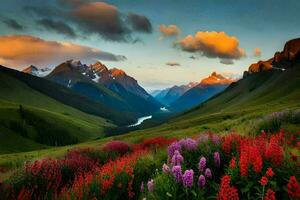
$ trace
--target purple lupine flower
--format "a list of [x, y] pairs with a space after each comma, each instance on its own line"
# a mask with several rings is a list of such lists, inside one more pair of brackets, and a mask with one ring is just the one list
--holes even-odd
[[140, 188], [140, 192], [143, 193], [144, 191], [144, 182], [142, 182]]
[[173, 166], [180, 165], [181, 165], [182, 161], [183, 163], [184, 158], [183, 157], [178, 150], [175, 150], [174, 154], [171, 160], [171, 162]]
[[181, 150], [181, 144], [180, 146], [179, 142], [173, 142], [173, 143], [169, 145], [168, 150], [168, 154], [169, 158], [172, 158], [176, 150], [180, 152]]
[[201, 175], [200, 174], [198, 181], [198, 186], [200, 187], [204, 187], [206, 182], [205, 176]]
[[206, 178], [211, 178], [212, 177], [212, 173], [210, 169], [208, 168], [206, 168], [205, 173], [204, 173]]
[[152, 178], [149, 182], [148, 180], [147, 187], [149, 192], [153, 192], [154, 190], [154, 181]]
[[178, 166], [173, 166], [172, 171], [173, 174], [177, 183], [180, 183], [182, 180], [182, 170], [180, 165], [176, 165]]
[[199, 162], [199, 166], [198, 166], [200, 171], [202, 172], [202, 170], [203, 172], [206, 167], [206, 158], [205, 157], [201, 157]]
[[162, 169], [163, 172], [165, 173], [169, 173], [170, 171], [170, 169], [168, 165], [164, 163]]
[[190, 138], [186, 138], [188, 139], [183, 139], [179, 141], [179, 143], [181, 146], [181, 148], [183, 148], [188, 151], [192, 151], [197, 149], [198, 145], [198, 143], [194, 140]]
[[216, 167], [220, 167], [220, 156], [219, 152], [214, 152], [214, 162]]
[[191, 168], [191, 170], [186, 170], [183, 175], [182, 177], [183, 185], [183, 186], [187, 188], [187, 187], [191, 188], [193, 185], [194, 172]]

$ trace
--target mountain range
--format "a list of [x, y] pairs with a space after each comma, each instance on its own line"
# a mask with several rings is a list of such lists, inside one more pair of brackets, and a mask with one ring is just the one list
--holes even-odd
[[[57, 66], [47, 75], [43, 78], [55, 82], [68, 88], [83, 96], [100, 103], [113, 110], [114, 110], [131, 115], [136, 118], [142, 116], [152, 113], [159, 109], [162, 105], [158, 102], [141, 87], [135, 79], [129, 76], [122, 70], [115, 68], [109, 69], [102, 63], [98, 62], [89, 66], [78, 61], [69, 60]], [[38, 74], [35, 67], [31, 67], [31, 70], [24, 71], [34, 75]]]
[[211, 75], [201, 80], [199, 83], [195, 82], [191, 82], [187, 85], [175, 86], [160, 91], [153, 94], [155, 98], [163, 104], [168, 106], [169, 110], [176, 112], [180, 112], [193, 107], [193, 106], [197, 105], [213, 96], [218, 93], [222, 91], [229, 85], [236, 80], [235, 79], [227, 78], [215, 72], [214, 71]]
[[187, 91], [198, 84], [199, 83], [193, 82], [188, 83], [190, 84], [185, 85], [181, 85], [179, 86], [175, 85], [172, 87], [161, 90], [157, 90], [151, 93], [152, 96], [157, 100], [163, 104], [167, 106], [168, 106], [175, 101]]

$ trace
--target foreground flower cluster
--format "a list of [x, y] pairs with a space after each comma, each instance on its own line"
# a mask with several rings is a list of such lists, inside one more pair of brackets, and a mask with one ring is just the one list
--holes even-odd
[[[212, 198], [220, 200], [255, 199], [273, 200], [276, 199], [300, 199], [299, 172], [299, 157], [291, 151], [298, 151], [299, 156], [299, 147], [291, 144], [291, 141], [287, 140], [290, 136], [286, 136], [285, 132], [281, 131], [276, 134], [266, 134], [264, 131], [260, 136], [252, 137], [246, 137], [233, 133], [220, 137], [213, 134], [203, 135], [196, 139], [183, 139], [173, 143], [168, 148], [168, 158], [166, 163], [162, 165], [162, 171], [154, 175], [151, 180], [152, 185], [152, 189], [143, 191], [143, 196], [148, 199], [203, 199]], [[299, 139], [299, 134], [292, 137]]]
[[122, 195], [122, 199], [132, 199], [138, 196], [139, 190], [134, 187], [135, 181], [141, 177], [151, 177], [145, 173], [138, 177], [138, 172], [134, 173], [140, 164], [137, 162], [144, 157], [171, 143], [175, 140], [159, 137], [144, 140], [140, 143], [135, 145], [131, 145], [125, 142], [119, 141], [114, 141], [106, 143], [102, 148], [96, 149], [87, 148], [70, 150], [62, 159], [51, 159], [49, 158], [25, 163], [23, 169], [17, 172], [5, 183], [0, 182], [0, 199], [14, 199], [21, 200], [44, 199], [117, 199]]
[[211, 133], [203, 134], [193, 138], [187, 138], [179, 140], [160, 137], [146, 139], [137, 144], [131, 144], [121, 141], [112, 141], [105, 144], [100, 148], [96, 149], [88, 148], [71, 150], [63, 158], [55, 159], [48, 158], [25, 163], [23, 169], [18, 170], [11, 178], [5, 181], [0, 181], [0, 199], [24, 200], [35, 199], [58, 199], [62, 200], [77, 199], [155, 199], [215, 199], [222, 200], [255, 199], [271, 200], [278, 199], [300, 199], [300, 189], [299, 180], [300, 172], [299, 145], [300, 134], [288, 134], [281, 131], [276, 134], [268, 134], [264, 132], [260, 135], [255, 137], [248, 137], [233, 133], [220, 136]]

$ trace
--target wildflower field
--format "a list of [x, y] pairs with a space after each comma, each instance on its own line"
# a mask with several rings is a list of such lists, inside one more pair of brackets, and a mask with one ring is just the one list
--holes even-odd
[[190, 138], [181, 139], [160, 137], [145, 139], [137, 144], [131, 144], [121, 141], [111, 141], [98, 148], [79, 148], [70, 150], [63, 157], [55, 159], [46, 158], [30, 162], [25, 162], [23, 167], [15, 171], [13, 175], [8, 179], [0, 182], [0, 199], [16, 199], [20, 200], [41, 199], [87, 199], [212, 199], [224, 200], [235, 199], [261, 199], [265, 200], [280, 199], [300, 199], [300, 160], [299, 156], [300, 148], [300, 133], [286, 133], [282, 130], [277, 133], [269, 133], [263, 132], [257, 136], [242, 136], [236, 133], [230, 133], [220, 136], [213, 133], [203, 133]]

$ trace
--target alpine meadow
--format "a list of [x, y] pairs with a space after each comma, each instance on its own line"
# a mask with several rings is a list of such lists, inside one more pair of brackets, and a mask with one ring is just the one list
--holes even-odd
[[178, 200], [277, 200], [300, 200], [300, 5], [298, 0], [217, 0], [147, 0], [134, 1], [130, 0], [48, 0], [42, 1], [2, 0], [0, 9], [0, 200]]

